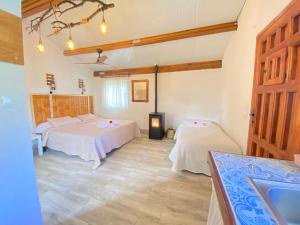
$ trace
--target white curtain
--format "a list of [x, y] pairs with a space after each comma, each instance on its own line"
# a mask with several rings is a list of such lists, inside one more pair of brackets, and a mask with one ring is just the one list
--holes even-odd
[[105, 108], [127, 108], [128, 106], [128, 94], [129, 96], [128, 87], [128, 77], [124, 78], [125, 77], [118, 77], [116, 78], [104, 78], [103, 99], [104, 104]]

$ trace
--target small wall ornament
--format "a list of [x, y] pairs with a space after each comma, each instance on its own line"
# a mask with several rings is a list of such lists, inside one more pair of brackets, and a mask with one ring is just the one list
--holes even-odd
[[84, 81], [83, 79], [78, 79], [78, 85], [80, 90], [81, 88], [81, 93], [83, 96], [86, 91]]
[[46, 81], [47, 85], [50, 89], [50, 94], [53, 94], [53, 91], [56, 90], [55, 75], [51, 74], [46, 74]]

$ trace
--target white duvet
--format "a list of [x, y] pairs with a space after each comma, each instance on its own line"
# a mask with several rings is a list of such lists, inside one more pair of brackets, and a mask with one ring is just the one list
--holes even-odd
[[69, 155], [76, 155], [86, 161], [94, 161], [95, 163], [92, 169], [96, 169], [101, 163], [101, 159], [106, 158], [106, 154], [110, 152], [114, 149], [118, 148], [135, 138], [140, 136], [140, 131], [137, 125], [134, 121], [124, 120], [113, 120], [119, 125], [111, 128], [102, 128], [97, 126], [107, 120], [100, 119], [98, 120], [86, 123], [80, 123], [68, 125], [56, 128], [52, 127], [46, 130], [43, 134], [43, 145], [51, 149], [64, 152]]
[[176, 143], [171, 152], [169, 157], [173, 164], [171, 169], [175, 172], [185, 170], [190, 171], [196, 173], [202, 173], [210, 176], [210, 172], [209, 167], [207, 161], [208, 155], [208, 151], [213, 150], [215, 151], [226, 152], [241, 154], [242, 153], [240, 149], [234, 141], [224, 133], [224, 131], [217, 125], [211, 122], [207, 122], [202, 125], [184, 124], [179, 126], [176, 132]]

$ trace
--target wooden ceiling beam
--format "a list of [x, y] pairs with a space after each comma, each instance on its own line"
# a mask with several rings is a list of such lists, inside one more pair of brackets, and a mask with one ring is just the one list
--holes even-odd
[[[222, 66], [222, 60], [215, 60], [213, 61], [205, 61], [199, 62], [189, 63], [170, 65], [160, 65], [159, 68], [159, 73], [173, 72], [182, 71], [197, 70], [212, 69], [221, 68]], [[109, 70], [103, 71], [95, 71], [94, 74], [95, 77], [102, 77], [100, 78], [110, 77], [125, 76], [141, 74], [152, 74], [156, 71], [154, 66], [149, 67], [132, 68], [126, 69]]]
[[225, 32], [233, 31], [237, 30], [237, 26], [238, 26], [236, 21], [231, 22], [213, 25], [202, 27], [186, 30], [170, 33], [159, 35], [130, 40], [112, 43], [93, 46], [75, 49], [76, 50], [68, 50], [64, 51], [64, 56], [71, 56], [85, 54], [93, 53], [97, 52], [97, 49], [101, 49], [104, 51], [109, 51], [118, 49], [129, 48], [139, 46], [149, 45], [154, 44], [171, 41], [194, 37], [207, 35]]
[[[49, 0], [23, 0], [22, 3], [22, 18], [25, 18], [41, 12], [46, 10], [52, 7]], [[58, 4], [63, 1], [61, 0], [52, 0], [52, 3], [57, 4]]]

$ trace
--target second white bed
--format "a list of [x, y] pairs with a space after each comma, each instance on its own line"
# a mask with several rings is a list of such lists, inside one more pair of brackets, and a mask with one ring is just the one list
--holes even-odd
[[184, 123], [179, 126], [176, 132], [176, 143], [171, 152], [169, 157], [173, 164], [172, 169], [174, 172], [178, 172], [184, 170], [190, 171], [196, 173], [201, 173], [210, 176], [210, 172], [209, 167], [207, 162], [208, 152], [212, 150], [217, 151], [234, 153], [241, 154], [241, 150], [233, 140], [224, 133], [224, 132], [218, 125], [211, 122], [198, 122], [195, 124], [191, 123]]

